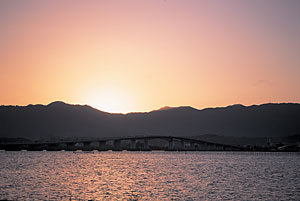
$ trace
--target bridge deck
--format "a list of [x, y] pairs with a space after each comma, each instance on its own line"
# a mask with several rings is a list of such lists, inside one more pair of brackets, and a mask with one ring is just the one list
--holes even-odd
[[[124, 149], [131, 150], [151, 150], [155, 147], [154, 149], [160, 149], [156, 146], [149, 147], [148, 141], [155, 140], [164, 140], [169, 142], [168, 147], [163, 147], [159, 150], [179, 150], [177, 151], [195, 150], [242, 150], [242, 148], [218, 143], [206, 142], [206, 141], [189, 138], [172, 136], [136, 136], [134, 137], [117, 137], [87, 140], [62, 141], [60, 142], [40, 142], [20, 143], [0, 144], [0, 149], [5, 150], [20, 150], [24, 149], [31, 150], [74, 150], [79, 149], [88, 150], [92, 149], [101, 150], [109, 150], [107, 149], [120, 150]], [[120, 145], [122, 141], [131, 141], [130, 147], [124, 148]], [[144, 141], [144, 147], [136, 147], [136, 141]], [[105, 144], [110, 141], [114, 142], [110, 147]], [[180, 145], [174, 146], [174, 142], [180, 142]], [[190, 148], [185, 146], [186, 142], [190, 144]], [[97, 143], [100, 145], [90, 145], [93, 143]]]

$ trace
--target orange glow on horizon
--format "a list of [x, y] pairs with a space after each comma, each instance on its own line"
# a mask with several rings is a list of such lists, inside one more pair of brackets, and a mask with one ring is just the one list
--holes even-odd
[[107, 88], [100, 89], [99, 91], [94, 90], [87, 93], [84, 103], [100, 110], [103, 111], [111, 113], [123, 113], [123, 114], [131, 112], [131, 111], [127, 109], [132, 108], [134, 104], [129, 95], [129, 94], [124, 91], [120, 90], [116, 88], [107, 87]]
[[41, 1], [26, 0], [26, 4], [15, 1], [0, 1], [0, 104], [8, 105], [47, 104], [56, 100], [62, 100], [68, 103], [88, 104], [100, 110], [119, 113], [150, 111], [167, 105], [172, 106], [188, 105], [197, 108], [231, 105], [237, 103], [249, 105], [271, 102], [299, 102], [300, 81], [298, 77], [300, 73], [298, 53], [300, 49], [299, 35], [300, 35], [299, 5], [298, 1], [285, 3], [277, 1], [271, 3], [256, 1], [242, 2], [230, 0], [225, 3], [217, 1], [140, 1], [136, 0], [122, 1]]

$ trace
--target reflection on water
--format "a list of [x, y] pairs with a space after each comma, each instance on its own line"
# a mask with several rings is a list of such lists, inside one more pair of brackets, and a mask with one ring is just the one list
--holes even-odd
[[300, 158], [298, 154], [278, 153], [199, 152], [186, 153], [182, 152], [113, 152], [85, 153], [60, 152], [0, 152], [0, 199], [21, 200], [112, 200], [172, 200], [222, 200], [226, 199], [235, 200], [300, 200]]

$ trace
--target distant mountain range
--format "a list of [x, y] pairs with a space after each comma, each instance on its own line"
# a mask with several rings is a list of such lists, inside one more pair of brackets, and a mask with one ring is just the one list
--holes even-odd
[[142, 113], [116, 114], [103, 112], [86, 105], [72, 105], [61, 102], [54, 102], [48, 105], [6, 106], [0, 106], [0, 138], [54, 139], [79, 138], [96, 138], [116, 136], [144, 136], [151, 135], [192, 136], [197, 136], [211, 134], [221, 136], [244, 137], [250, 138], [265, 137], [285, 137], [300, 134], [300, 104], [296, 103], [265, 104], [252, 106], [234, 105], [226, 107], [214, 108], [209, 108], [200, 110], [190, 107], [164, 107], [158, 110]]

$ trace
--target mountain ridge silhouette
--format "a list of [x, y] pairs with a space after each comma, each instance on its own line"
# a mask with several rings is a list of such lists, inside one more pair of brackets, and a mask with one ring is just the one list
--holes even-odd
[[96, 138], [118, 136], [165, 135], [180, 136], [184, 137], [211, 134], [223, 136], [246, 137], [281, 137], [295, 135], [300, 133], [300, 103], [269, 103], [258, 105], [246, 106], [238, 104], [222, 107], [198, 109], [189, 106], [171, 107], [155, 110], [148, 112], [141, 112], [122, 114], [109, 113], [99, 110], [87, 105], [76, 105], [65, 103], [61, 101], [56, 101], [47, 105], [7, 106], [0, 106], [0, 137], [16, 137], [32, 139], [65, 138]]

